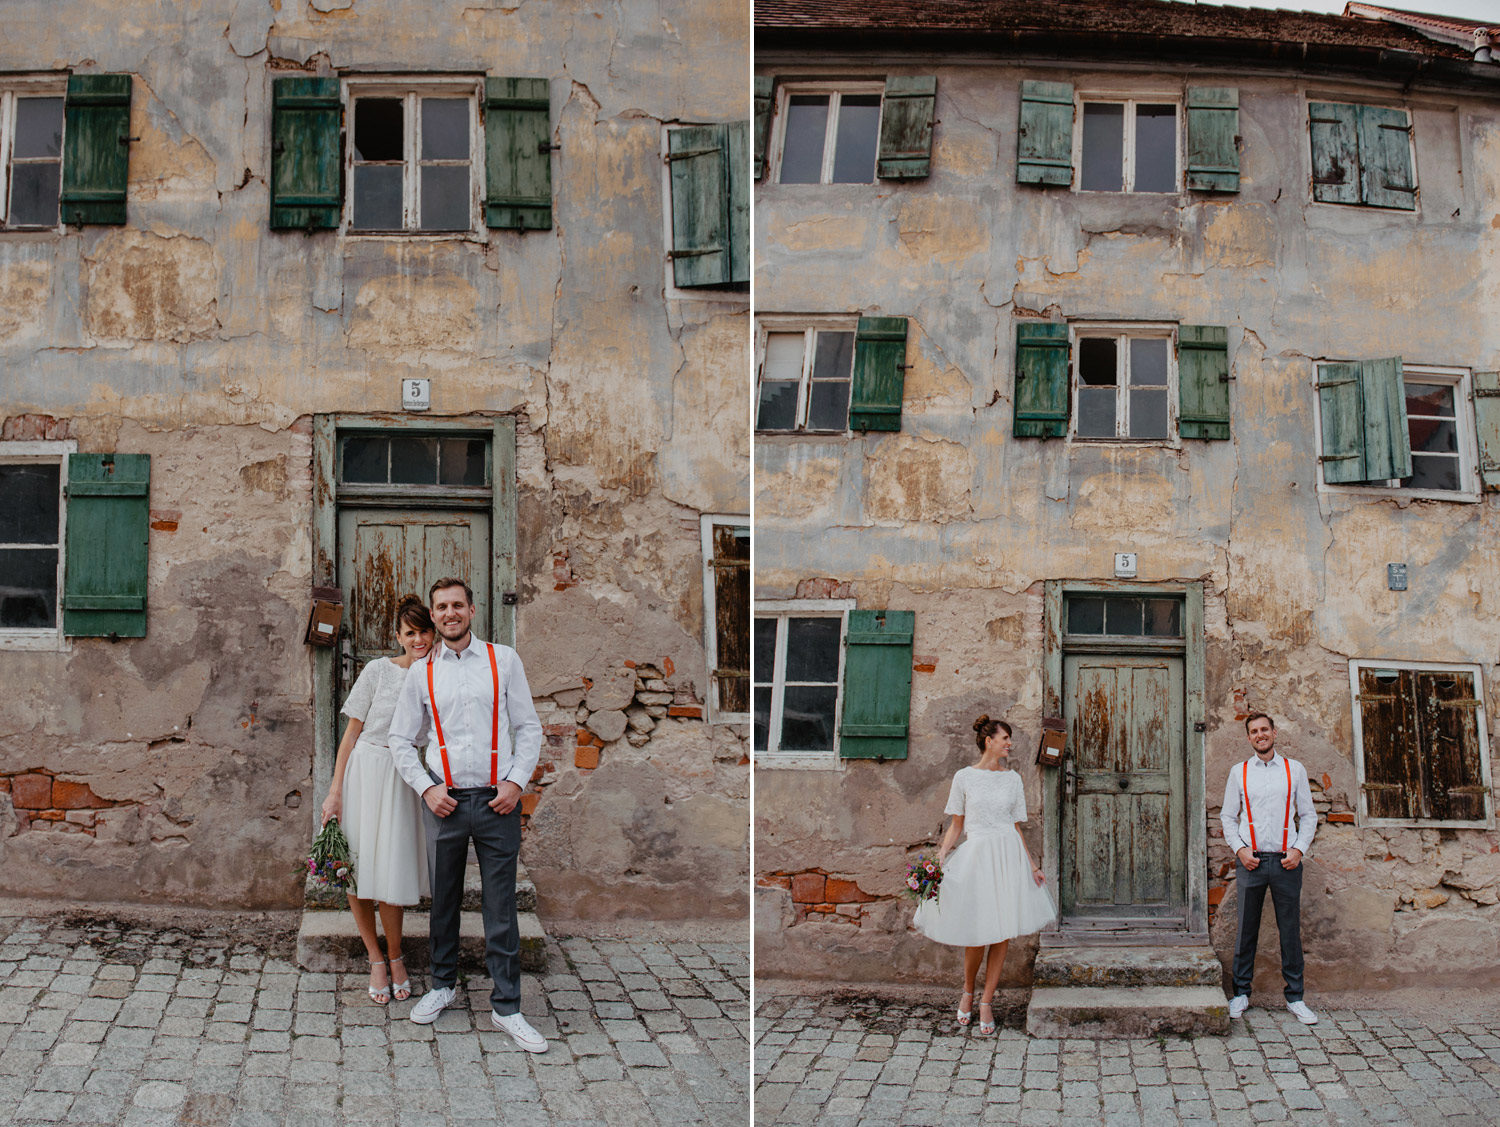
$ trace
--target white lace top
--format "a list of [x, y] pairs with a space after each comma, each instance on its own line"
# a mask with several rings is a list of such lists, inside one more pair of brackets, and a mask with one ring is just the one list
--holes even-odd
[[991, 771], [975, 767], [964, 767], [954, 776], [945, 814], [965, 816], [965, 832], [1002, 829], [1027, 820], [1024, 790], [1020, 774], [1011, 770]]
[[362, 671], [341, 710], [345, 715], [363, 722], [360, 740], [383, 746], [387, 745], [388, 733], [402, 686], [409, 671], [388, 658], [379, 658], [368, 663]]

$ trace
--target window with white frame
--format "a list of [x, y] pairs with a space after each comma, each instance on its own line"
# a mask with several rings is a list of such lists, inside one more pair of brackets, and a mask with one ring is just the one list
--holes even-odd
[[478, 121], [478, 81], [424, 83], [416, 86], [361, 82], [348, 84], [351, 125], [347, 157], [349, 230], [364, 232], [463, 232], [477, 228], [480, 211], [480, 177], [476, 172], [475, 154], [481, 151]]
[[59, 640], [64, 528], [64, 492], [67, 460], [72, 444], [56, 442], [0, 442], [0, 643]]
[[837, 766], [845, 622], [852, 600], [800, 600], [757, 604], [754, 625], [753, 749], [761, 765], [809, 766]]
[[779, 152], [777, 182], [790, 184], [871, 183], [875, 180], [883, 83], [832, 84], [790, 83], [779, 86]]
[[1494, 822], [1482, 675], [1480, 665], [1357, 660], [1350, 662], [1359, 809], [1362, 825], [1427, 825], [1451, 827], [1487, 827]]
[[803, 325], [762, 323], [762, 350], [758, 388], [756, 430], [768, 432], [809, 432], [842, 433], [848, 429], [850, 396], [855, 347], [857, 318], [831, 318], [820, 323]]
[[705, 640], [710, 671], [710, 723], [731, 723], [748, 721], [750, 710], [750, 529], [747, 517], [705, 515], [702, 519], [702, 544], [704, 560]]
[[0, 167], [3, 171], [3, 221], [6, 229], [49, 228], [58, 226], [64, 118], [64, 86], [56, 79], [0, 89]]
[[1181, 187], [1178, 112], [1177, 102], [1161, 98], [1099, 98], [1083, 96], [1077, 136], [1079, 174], [1077, 184], [1080, 191], [1125, 192], [1177, 192]]
[[1172, 403], [1176, 377], [1171, 327], [1079, 326], [1075, 327], [1074, 372], [1074, 438], [1104, 440], [1167, 440], [1173, 437]]

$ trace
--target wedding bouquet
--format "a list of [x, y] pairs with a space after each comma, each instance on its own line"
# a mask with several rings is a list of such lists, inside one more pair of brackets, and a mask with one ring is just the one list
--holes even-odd
[[319, 886], [345, 890], [354, 887], [355, 877], [348, 842], [336, 818], [331, 818], [322, 828], [313, 841], [306, 863], [307, 872]]
[[937, 858], [923, 854], [907, 865], [906, 886], [906, 897], [917, 901], [938, 900], [943, 873]]

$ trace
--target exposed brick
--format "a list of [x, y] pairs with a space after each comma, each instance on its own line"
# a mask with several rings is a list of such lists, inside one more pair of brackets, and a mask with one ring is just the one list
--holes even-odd
[[520, 805], [523, 815], [529, 816], [534, 813], [541, 796], [535, 793], [528, 793], [521, 796]]
[[1356, 817], [1353, 812], [1343, 811], [1341, 812], [1332, 812], [1328, 814], [1326, 819], [1329, 823], [1352, 824], [1356, 823]]
[[149, 516], [151, 529], [158, 531], [171, 532], [177, 530], [182, 515], [180, 510], [151, 510]]
[[861, 903], [873, 901], [877, 898], [862, 891], [855, 881], [832, 877], [826, 878], [826, 889], [824, 897], [828, 902], [841, 904], [850, 903]]
[[575, 752], [575, 767], [590, 770], [597, 768], [600, 763], [600, 748], [596, 746], [586, 746], [580, 745]]
[[819, 904], [825, 901], [826, 878], [823, 873], [798, 873], [792, 877], [791, 884], [792, 900], [799, 904]]
[[45, 810], [34, 811], [31, 816], [34, 824], [38, 822], [63, 822], [66, 818], [66, 813], [62, 811], [49, 809]]
[[112, 803], [97, 796], [86, 784], [62, 779], [53, 779], [51, 806], [64, 810], [90, 809], [107, 807]]
[[668, 716], [673, 717], [697, 719], [702, 719], [702, 707], [697, 705], [675, 705], [668, 706]]
[[11, 793], [11, 781], [9, 776], [0, 776], [0, 793]]
[[913, 671], [919, 673], [935, 673], [937, 664], [928, 662], [918, 662], [913, 664]]
[[13, 803], [17, 808], [31, 810], [43, 810], [52, 807], [52, 778], [46, 775], [34, 774], [13, 775], [12, 784]]
[[603, 740], [594, 733], [585, 728], [578, 728], [576, 731], [576, 743], [578, 747], [603, 747]]
[[790, 874], [779, 873], [760, 877], [757, 882], [764, 887], [778, 887], [786, 889], [790, 889], [791, 879]]
[[799, 599], [816, 599], [847, 598], [851, 596], [851, 589], [850, 585], [828, 577], [805, 579], [798, 583], [794, 596]]
[[637, 668], [637, 663], [632, 660], [626, 659], [623, 663], [624, 667], [633, 669]]
[[52, 416], [43, 414], [21, 414], [8, 417], [0, 428], [0, 439], [20, 441], [36, 441], [40, 440], [55, 441], [72, 438], [71, 421], [66, 419], [59, 420]]
[[661, 668], [665, 677], [671, 677], [675, 671], [675, 665], [673, 661], [670, 657], [664, 657], [661, 664]]
[[1218, 906], [1221, 902], [1226, 894], [1227, 890], [1227, 886], [1219, 886], [1209, 890], [1208, 895], [1208, 902], [1210, 906]]

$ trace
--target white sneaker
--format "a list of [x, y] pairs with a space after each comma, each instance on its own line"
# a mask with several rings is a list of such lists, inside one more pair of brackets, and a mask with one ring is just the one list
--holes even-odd
[[547, 1050], [548, 1044], [544, 1037], [529, 1024], [522, 1014], [500, 1015], [492, 1010], [491, 1015], [493, 1026], [509, 1034], [518, 1046], [529, 1053], [541, 1053]]
[[1316, 1025], [1320, 1019], [1302, 1000], [1288, 1002], [1286, 1007], [1303, 1025]]
[[1241, 1017], [1249, 1007], [1249, 997], [1245, 995], [1238, 995], [1230, 1000], [1228, 1009], [1229, 1017], [1235, 1019]]
[[457, 994], [454, 988], [435, 987], [428, 992], [415, 1004], [410, 1013], [410, 1020], [420, 1024], [429, 1024], [435, 1021], [441, 1012], [453, 1003]]

